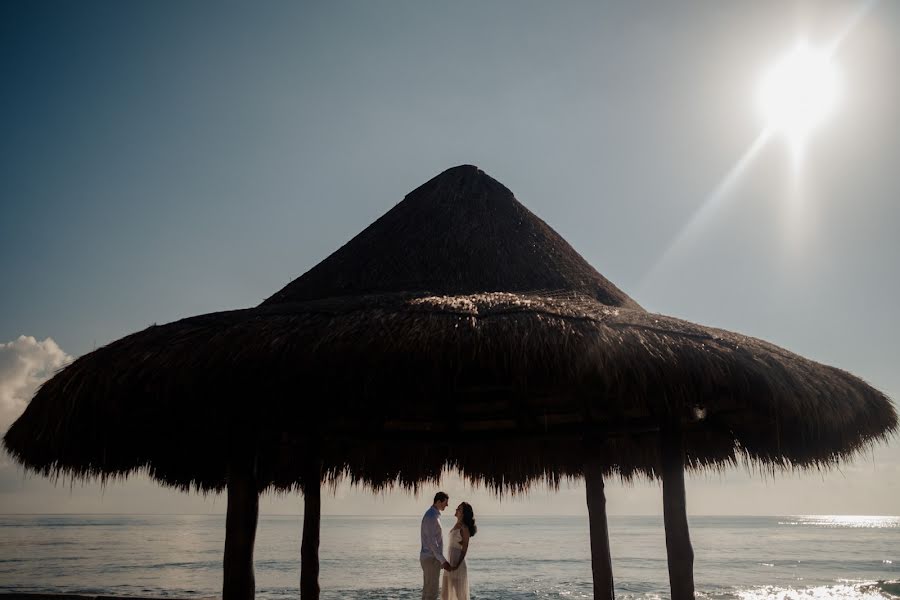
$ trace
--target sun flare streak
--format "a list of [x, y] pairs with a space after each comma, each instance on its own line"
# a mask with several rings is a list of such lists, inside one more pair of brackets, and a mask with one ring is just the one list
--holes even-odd
[[713, 213], [723, 202], [728, 196], [752, 161], [766, 144], [772, 135], [772, 131], [767, 128], [762, 131], [709, 195], [686, 223], [640, 282], [639, 287], [643, 288], [660, 270], [685, 242], [699, 231]]

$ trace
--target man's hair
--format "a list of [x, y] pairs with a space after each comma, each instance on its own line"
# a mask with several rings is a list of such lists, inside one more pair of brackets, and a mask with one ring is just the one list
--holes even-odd
[[440, 491], [435, 494], [433, 503], [441, 502], [442, 501], [449, 500], [449, 495], [441, 491]]

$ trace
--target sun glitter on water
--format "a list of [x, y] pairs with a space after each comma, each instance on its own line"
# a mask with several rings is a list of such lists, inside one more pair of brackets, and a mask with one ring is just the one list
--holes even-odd
[[[855, 528], [900, 529], [900, 516], [854, 515], [795, 515], [784, 521], [779, 521], [777, 525], [788, 526], [809, 526], [829, 528]], [[893, 564], [889, 559], [885, 564]]]

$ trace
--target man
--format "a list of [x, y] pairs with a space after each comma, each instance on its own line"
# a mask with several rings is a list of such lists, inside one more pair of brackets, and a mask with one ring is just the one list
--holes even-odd
[[449, 504], [449, 495], [440, 491], [435, 494], [432, 506], [426, 512], [421, 521], [421, 542], [420, 561], [423, 571], [423, 583], [422, 600], [436, 600], [439, 595], [439, 579], [442, 568], [450, 569], [450, 564], [443, 555], [443, 544], [442, 531], [440, 523], [440, 514]]

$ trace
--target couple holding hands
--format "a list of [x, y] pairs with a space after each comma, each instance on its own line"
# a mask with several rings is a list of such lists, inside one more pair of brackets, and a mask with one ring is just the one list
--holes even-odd
[[[473, 509], [468, 503], [462, 502], [455, 510], [456, 522], [450, 531], [449, 538], [449, 558], [445, 558], [443, 552], [443, 538], [440, 517], [441, 512], [446, 509], [449, 503], [449, 495], [443, 492], [436, 492], [432, 505], [423, 516], [421, 524], [421, 544], [420, 561], [423, 572], [423, 583], [422, 600], [469, 600], [469, 590], [465, 558], [471, 537], [475, 535], [477, 528], [475, 524]], [[440, 582], [442, 569], [443, 577]]]

